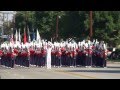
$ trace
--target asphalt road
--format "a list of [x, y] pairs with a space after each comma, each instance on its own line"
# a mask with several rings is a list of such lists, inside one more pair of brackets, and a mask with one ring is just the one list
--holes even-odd
[[3, 79], [120, 79], [120, 64], [113, 63], [115, 64], [109, 64], [108, 63], [107, 68], [91, 68], [79, 67], [75, 68], [65, 67], [57, 68], [53, 68], [49, 70], [44, 67], [45, 68], [37, 67], [24, 68], [22, 67], [16, 66], [15, 69], [11, 69], [0, 66], [0, 78]]

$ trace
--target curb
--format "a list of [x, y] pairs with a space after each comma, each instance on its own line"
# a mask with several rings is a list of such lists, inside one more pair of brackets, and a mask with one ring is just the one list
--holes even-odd
[[106, 62], [109, 64], [120, 64], [120, 62]]

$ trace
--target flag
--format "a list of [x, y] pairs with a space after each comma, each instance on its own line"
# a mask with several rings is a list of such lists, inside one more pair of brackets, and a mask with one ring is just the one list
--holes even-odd
[[25, 44], [27, 41], [26, 32], [24, 28], [24, 39], [23, 43]]
[[28, 42], [31, 42], [30, 34], [29, 29], [28, 27]]
[[41, 38], [39, 33], [37, 29], [37, 33], [36, 40], [39, 44], [41, 42]]
[[32, 41], [33, 41], [37, 40], [35, 38], [35, 33], [33, 29], [32, 37]]
[[33, 39], [31, 40], [35, 41], [35, 35], [34, 31], [32, 35]]
[[14, 43], [13, 36], [13, 32], [10, 37], [10, 43]]
[[19, 38], [18, 39], [20, 43], [21, 41], [20, 29], [19, 30]]
[[15, 40], [17, 44], [18, 37], [18, 33], [16, 29]]

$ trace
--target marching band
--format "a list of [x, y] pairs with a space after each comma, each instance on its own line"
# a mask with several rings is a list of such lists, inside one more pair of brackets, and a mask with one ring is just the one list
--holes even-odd
[[1, 44], [0, 53], [0, 65], [7, 68], [14, 68], [15, 66], [26, 67], [34, 66], [39, 67], [45, 67], [47, 63], [47, 55], [48, 55], [47, 51], [49, 46], [51, 47], [50, 55], [48, 59], [52, 60], [51, 61], [50, 64], [51, 62], [52, 67], [89, 67], [106, 67], [107, 51], [107, 46], [103, 41], [99, 42], [97, 40], [93, 40], [93, 42], [92, 42], [89, 40], [84, 40], [78, 43], [74, 41], [69, 42], [67, 41], [59, 42], [55, 42], [53, 43], [49, 41], [47, 42], [43, 40], [42, 39], [41, 43], [36, 43], [32, 42], [24, 44], [22, 43], [17, 43], [13, 44], [11, 43], [7, 44], [5, 43]]

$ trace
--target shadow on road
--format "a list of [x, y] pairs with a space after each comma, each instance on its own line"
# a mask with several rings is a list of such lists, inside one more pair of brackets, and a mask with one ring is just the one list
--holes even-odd
[[[97, 68], [97, 70], [95, 70], [91, 68], [91, 70], [89, 69], [87, 71], [85, 67], [80, 67], [80, 70], [64, 70], [65, 72], [91, 72], [91, 73], [120, 73], [120, 66], [109, 66], [106, 68], [102, 70], [100, 70], [101, 68]], [[12, 69], [12, 70], [24, 70], [22, 72], [24, 71], [25, 73], [28, 70], [28, 68], [23, 68], [23, 67], [15, 67], [15, 69]], [[43, 69], [41, 68], [41, 70], [38, 69], [38, 68], [40, 68], [40, 67], [30, 67], [29, 69], [31, 70], [31, 69], [34, 70], [34, 69], [38, 71], [39, 70], [39, 72], [44, 72], [45, 69]], [[3, 67], [0, 66], [0, 70], [11, 70], [11, 69]], [[111, 69], [115, 69], [115, 70], [111, 70]], [[82, 71], [81, 69], [83, 69]], [[117, 70], [118, 68], [119, 70]], [[84, 68], [85, 68], [85, 71]], [[38, 69], [38, 70], [37, 69]], [[108, 69], [108, 70], [107, 69]], [[1, 78], [1, 77], [0, 77]]]

